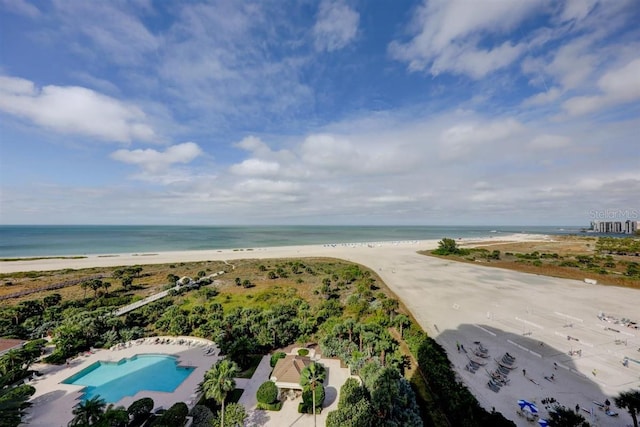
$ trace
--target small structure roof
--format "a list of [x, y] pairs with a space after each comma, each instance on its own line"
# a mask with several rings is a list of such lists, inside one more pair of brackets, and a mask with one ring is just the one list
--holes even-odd
[[0, 355], [2, 355], [8, 352], [13, 349], [17, 349], [22, 347], [26, 341], [25, 340], [15, 339], [10, 339], [0, 338]]
[[307, 366], [311, 364], [311, 359], [307, 357], [296, 355], [288, 355], [285, 357], [278, 360], [270, 378], [275, 383], [278, 388], [297, 389], [302, 390], [302, 386], [300, 386], [300, 379], [302, 370]]

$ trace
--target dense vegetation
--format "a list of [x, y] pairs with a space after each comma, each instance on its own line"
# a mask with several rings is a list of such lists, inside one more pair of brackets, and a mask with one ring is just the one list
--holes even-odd
[[490, 263], [499, 267], [576, 279], [582, 279], [586, 276], [597, 279], [600, 283], [640, 288], [640, 262], [636, 258], [640, 253], [640, 238], [621, 238], [601, 237], [597, 239], [585, 238], [576, 241], [585, 244], [586, 248], [583, 252], [566, 252], [562, 253], [540, 250], [521, 251], [509, 250], [502, 252], [500, 250], [483, 248], [459, 248], [454, 240], [446, 238], [439, 241], [439, 248], [429, 253], [434, 255], [456, 257], [459, 261]]
[[[498, 425], [511, 425], [499, 415], [485, 412], [465, 387], [456, 381], [454, 372], [442, 348], [424, 334], [371, 272], [349, 263], [330, 260], [274, 260], [267, 264], [254, 261], [238, 262], [233, 275], [226, 275], [222, 281], [202, 287], [185, 287], [167, 297], [119, 317], [113, 316], [113, 310], [138, 298], [134, 294], [136, 283], [120, 283], [114, 291], [92, 280], [85, 288], [91, 295], [86, 299], [66, 300], [54, 294], [4, 307], [0, 319], [0, 335], [27, 338], [50, 336], [55, 349], [46, 360], [63, 364], [66, 359], [92, 347], [104, 347], [145, 336], [162, 334], [199, 336], [215, 341], [233, 365], [239, 370], [250, 370], [258, 355], [273, 353], [272, 366], [280, 356], [279, 349], [294, 343], [304, 346], [317, 342], [324, 356], [341, 358], [362, 380], [362, 385], [348, 385], [344, 404], [328, 418], [338, 425], [348, 420], [354, 425], [483, 425], [486, 421]], [[214, 366], [202, 384], [208, 408], [198, 405], [195, 411], [201, 423], [222, 422], [226, 424], [243, 421], [246, 414], [241, 406], [231, 403], [234, 385], [229, 379], [229, 367]], [[137, 425], [148, 415], [149, 402], [139, 404], [140, 408], [115, 408], [97, 400], [88, 405], [96, 414], [90, 425], [98, 425], [106, 419], [118, 419], [124, 413], [133, 418], [132, 425]], [[310, 381], [306, 383], [301, 410], [308, 413], [320, 408], [324, 395], [321, 378], [315, 378], [313, 393]], [[180, 420], [184, 411], [177, 406], [169, 415]], [[167, 423], [167, 417], [150, 415], [153, 423]], [[401, 341], [407, 340], [413, 354], [402, 352]], [[141, 271], [124, 271], [123, 276], [144, 276]], [[410, 366], [415, 374], [410, 383], [404, 376]], [[202, 277], [203, 266], [199, 264], [191, 275]], [[75, 409], [82, 416], [86, 402]], [[216, 389], [217, 385], [226, 384], [225, 389]]]

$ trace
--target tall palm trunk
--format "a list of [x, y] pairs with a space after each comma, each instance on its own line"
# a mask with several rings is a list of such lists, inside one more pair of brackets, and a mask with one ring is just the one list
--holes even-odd
[[221, 406], [221, 427], [224, 427], [224, 421], [225, 403], [225, 399], [222, 399]]
[[316, 413], [315, 394], [315, 384], [312, 388], [312, 399], [314, 422], [314, 427], [317, 427], [316, 420]]

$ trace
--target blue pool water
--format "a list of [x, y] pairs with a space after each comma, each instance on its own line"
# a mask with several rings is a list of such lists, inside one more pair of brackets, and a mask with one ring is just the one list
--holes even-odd
[[129, 359], [124, 359], [118, 362], [110, 362], [100, 361], [93, 364], [63, 381], [64, 384], [85, 385], [83, 400], [86, 400], [98, 395], [108, 403], [115, 403], [126, 396], [132, 396], [142, 390], [168, 392], [173, 392], [192, 372], [196, 368], [179, 366], [176, 357], [165, 355], [137, 355]]

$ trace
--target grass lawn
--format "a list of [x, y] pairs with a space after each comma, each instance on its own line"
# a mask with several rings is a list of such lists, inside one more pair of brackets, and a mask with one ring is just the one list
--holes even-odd
[[250, 361], [250, 366], [246, 369], [242, 371], [238, 374], [237, 378], [244, 378], [248, 379], [252, 377], [258, 366], [263, 357], [263, 355], [259, 354], [255, 355], [249, 355], [248, 357]]

